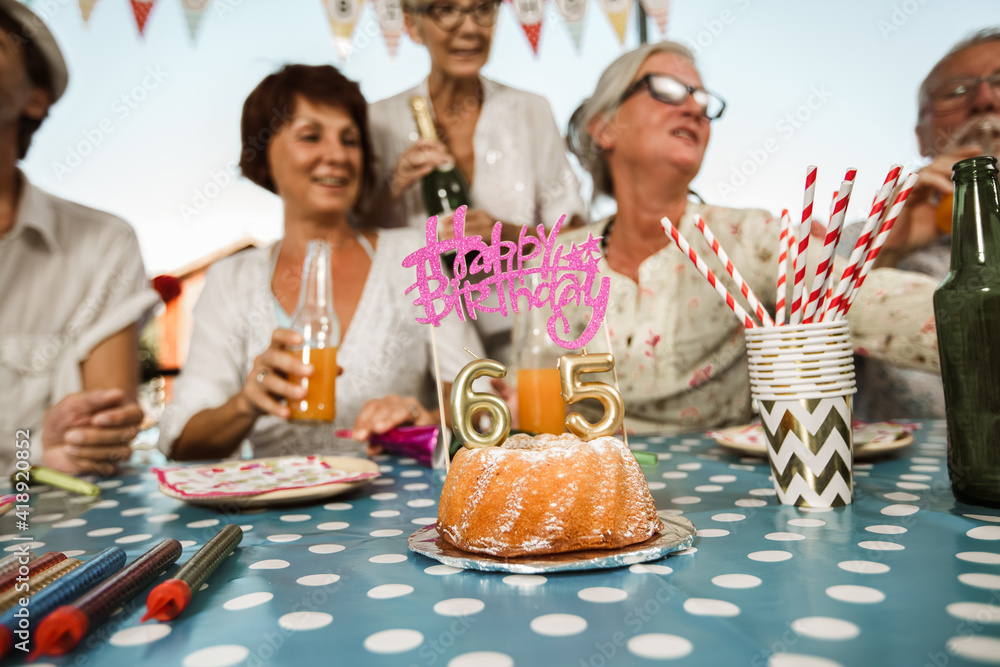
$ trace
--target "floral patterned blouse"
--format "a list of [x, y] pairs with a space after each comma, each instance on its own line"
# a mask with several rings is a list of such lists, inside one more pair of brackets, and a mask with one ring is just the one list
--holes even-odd
[[[611, 292], [605, 321], [616, 362], [617, 375], [626, 410], [626, 426], [630, 432], [699, 430], [749, 422], [753, 418], [743, 325], [686, 257], [672, 243], [641, 262], [638, 283], [614, 271], [603, 257], [599, 263], [601, 274], [611, 278]], [[888, 269], [871, 272], [848, 315], [857, 353], [905, 367], [939, 371], [932, 303], [935, 282], [926, 276]], [[695, 226], [695, 215], [701, 215], [766, 308], [775, 312], [779, 220], [763, 210], [722, 208], [690, 202], [678, 228], [713, 271], [737, 293], [721, 265]], [[565, 245], [605, 233], [609, 220], [559, 235]], [[590, 308], [569, 311], [573, 327], [584, 328], [591, 313]], [[607, 351], [607, 337], [600, 331], [587, 349]], [[807, 278], [811, 279], [820, 244], [813, 241]], [[573, 406], [590, 419], [585, 407]]]

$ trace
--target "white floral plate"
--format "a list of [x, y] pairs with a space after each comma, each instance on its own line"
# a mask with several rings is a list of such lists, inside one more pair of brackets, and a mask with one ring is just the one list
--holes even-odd
[[[855, 460], [861, 461], [880, 457], [907, 447], [914, 442], [912, 432], [921, 425], [892, 422], [870, 422], [853, 421], [853, 443]], [[767, 454], [766, 436], [760, 423], [729, 428], [707, 433], [720, 445], [745, 455], [766, 458]]]

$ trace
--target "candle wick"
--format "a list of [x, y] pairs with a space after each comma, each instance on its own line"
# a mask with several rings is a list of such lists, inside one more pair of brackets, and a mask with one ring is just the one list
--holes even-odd
[[463, 349], [476, 359], [479, 359], [478, 355], [477, 355], [466, 347], [463, 347]]

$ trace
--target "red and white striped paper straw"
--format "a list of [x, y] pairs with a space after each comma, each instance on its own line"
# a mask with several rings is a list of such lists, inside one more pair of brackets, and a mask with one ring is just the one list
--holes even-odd
[[802, 297], [805, 279], [806, 261], [809, 239], [809, 221], [812, 215], [815, 192], [817, 172], [817, 166], [811, 165], [807, 167], [802, 215], [796, 234], [797, 245], [795, 253], [794, 266], [793, 297], [789, 322], [794, 325], [802, 322]]
[[701, 216], [697, 216], [696, 225], [718, 258], [724, 265], [728, 274], [732, 277], [741, 293], [758, 319], [764, 326], [773, 327], [775, 323], [757, 298], [750, 286], [740, 273]]
[[852, 286], [854, 275], [859, 268], [862, 260], [866, 253], [872, 236], [885, 212], [885, 205], [899, 177], [901, 170], [901, 165], [893, 165], [887, 175], [883, 185], [877, 194], [867, 219], [862, 228], [861, 233], [849, 257], [847, 266], [843, 272], [832, 298], [827, 298], [822, 322], [834, 320], [849, 293], [846, 291]]
[[906, 179], [891, 208], [878, 234], [872, 242], [865, 261], [858, 272], [848, 298], [841, 304], [840, 311], [845, 315], [852, 305], [862, 285], [873, 265], [892, 228], [913, 188], [913, 184], [917, 179], [917, 174], [911, 173]]
[[824, 293], [827, 281], [832, 270], [834, 254], [853, 188], [852, 181], [844, 180], [838, 194], [824, 240], [824, 244], [803, 315], [803, 323], [810, 323], [819, 306]]
[[775, 321], [778, 326], [783, 325], [785, 321], [786, 293], [786, 285], [788, 269], [789, 251], [790, 247], [794, 242], [794, 238], [791, 232], [791, 221], [788, 210], [783, 209], [780, 220], [779, 253], [777, 272], [777, 293]]
[[661, 221], [661, 225], [666, 233], [672, 238], [677, 246], [690, 260], [723, 299], [729, 307], [747, 328], [754, 328], [758, 326], [745, 310], [736, 302], [734, 297], [719, 283], [714, 274], [697, 254], [668, 218], [664, 217]]

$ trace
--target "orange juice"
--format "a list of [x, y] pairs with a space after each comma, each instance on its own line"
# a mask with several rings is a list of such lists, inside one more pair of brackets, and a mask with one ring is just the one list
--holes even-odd
[[313, 366], [314, 372], [311, 377], [290, 376], [289, 381], [302, 384], [307, 390], [305, 397], [298, 401], [289, 401], [288, 405], [291, 411], [290, 420], [334, 421], [336, 415], [335, 394], [335, 385], [337, 376], [336, 347], [314, 349], [302, 348], [302, 362]]
[[936, 211], [936, 224], [940, 231], [944, 233], [951, 233], [953, 222], [953, 204], [954, 196], [951, 192], [943, 196]]
[[561, 396], [561, 383], [558, 368], [532, 368], [518, 370], [518, 394], [520, 421], [520, 429], [528, 432], [558, 434], [565, 432], [566, 408]]

